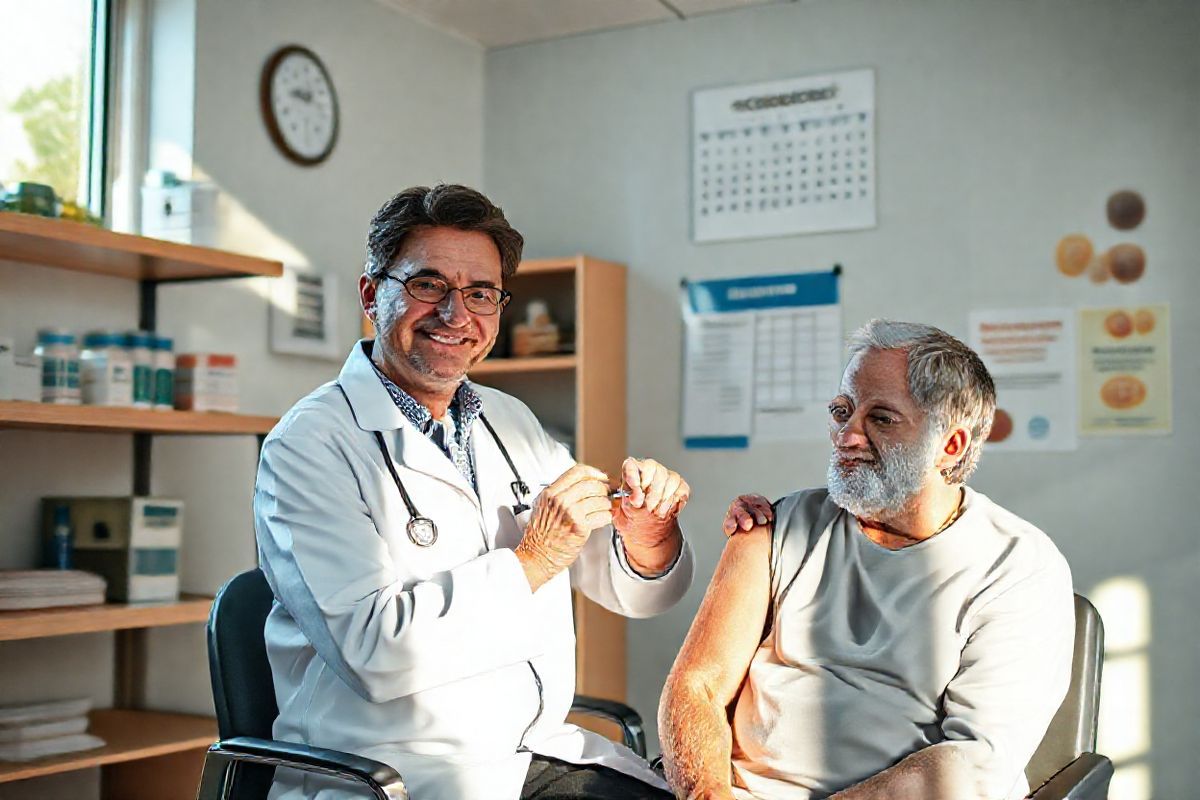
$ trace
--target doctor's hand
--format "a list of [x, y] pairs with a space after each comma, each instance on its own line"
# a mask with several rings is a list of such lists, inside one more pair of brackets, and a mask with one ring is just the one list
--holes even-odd
[[612, 523], [613, 516], [608, 493], [607, 477], [601, 470], [577, 463], [536, 496], [530, 520], [515, 551], [533, 591], [573, 564], [592, 531]]
[[614, 511], [614, 525], [621, 537], [629, 565], [643, 577], [654, 577], [665, 572], [675, 560], [682, 547], [682, 535], [676, 519], [690, 498], [690, 486], [678, 473], [651, 459], [626, 458], [622, 466], [622, 485], [630, 492]]
[[747, 532], [757, 525], [764, 525], [773, 520], [773, 509], [771, 504], [763, 495], [753, 494], [744, 494], [732, 501], [727, 511], [723, 525], [724, 532], [728, 537], [739, 532]]

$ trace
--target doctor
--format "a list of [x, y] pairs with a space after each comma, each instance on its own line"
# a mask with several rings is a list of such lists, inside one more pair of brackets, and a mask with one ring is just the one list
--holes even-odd
[[[680, 475], [651, 460], [626, 459], [618, 478], [631, 492], [614, 511], [608, 497], [610, 476], [573, 460], [517, 398], [466, 381], [464, 375], [492, 349], [509, 295], [502, 284], [518, 267], [524, 239], [486, 197], [464, 186], [412, 187], [389, 200], [372, 219], [359, 298], [378, 335], [356, 344], [337, 378], [296, 403], [266, 438], [253, 502], [260, 561], [276, 599], [264, 629], [280, 715], [273, 726], [275, 738], [359, 753], [397, 768], [415, 800], [595, 798], [671, 798], [664, 783], [628, 749], [565, 723], [575, 686], [571, 586], [612, 611], [634, 618], [659, 614], [683, 597], [693, 574], [692, 554], [675, 520], [690, 492]], [[271, 798], [349, 798], [345, 784], [280, 769]]]

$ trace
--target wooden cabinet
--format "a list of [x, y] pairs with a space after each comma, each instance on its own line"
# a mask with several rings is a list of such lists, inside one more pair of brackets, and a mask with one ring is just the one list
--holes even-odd
[[[545, 300], [555, 321], [573, 337], [574, 353], [522, 358], [489, 357], [469, 372], [473, 381], [499, 389], [523, 400], [549, 429], [567, 434], [572, 441], [575, 459], [604, 470], [616, 482], [626, 449], [626, 267], [583, 255], [564, 258], [523, 261], [515, 275], [504, 283], [515, 297], [504, 313], [503, 328], [524, 319], [527, 303], [533, 299]], [[624, 619], [577, 595], [575, 606], [577, 642], [577, 691], [598, 697], [626, 700], [626, 652]], [[364, 336], [374, 336], [370, 322], [364, 319]]]
[[[115, 632], [115, 708], [92, 711], [90, 731], [107, 741], [103, 748], [23, 763], [0, 763], [0, 795], [4, 783], [100, 766], [103, 797], [124, 800], [194, 798], [205, 748], [216, 739], [216, 724], [213, 718], [136, 708], [145, 630], [160, 626], [203, 623], [207, 618], [212, 598], [184, 596], [174, 603], [131, 605], [114, 604], [41, 610], [0, 612], [0, 642], [106, 631]], [[0, 212], [0, 260], [100, 274], [140, 283], [139, 328], [154, 329], [156, 286], [161, 283], [281, 275], [280, 262], [112, 232], [72, 222]], [[133, 494], [149, 493], [151, 435], [265, 435], [277, 421], [274, 417], [0, 401], [0, 436], [4, 429], [120, 433], [132, 434], [134, 456]]]

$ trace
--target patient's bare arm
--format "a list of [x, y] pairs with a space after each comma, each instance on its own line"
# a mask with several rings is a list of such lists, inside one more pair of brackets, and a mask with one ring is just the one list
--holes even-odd
[[696, 800], [727, 800], [731, 797], [731, 759], [732, 737], [728, 719], [728, 707], [733, 702], [759, 644], [769, 605], [770, 528], [760, 525], [749, 532], [729, 539], [704, 599], [667, 680], [659, 709], [659, 727], [667, 778], [678, 797]]

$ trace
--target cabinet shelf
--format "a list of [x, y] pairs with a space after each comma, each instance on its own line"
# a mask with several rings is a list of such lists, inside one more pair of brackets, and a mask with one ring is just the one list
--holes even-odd
[[533, 274], [558, 273], [570, 273], [576, 271], [578, 265], [586, 258], [581, 255], [568, 258], [528, 259], [521, 261], [515, 276], [520, 277]]
[[259, 276], [276, 277], [282, 274], [282, 262], [217, 250], [110, 231], [82, 223], [10, 212], [0, 212], [0, 259], [134, 280], [171, 281]]
[[93, 711], [90, 715], [89, 732], [105, 740], [105, 746], [91, 750], [24, 762], [0, 762], [0, 784], [37, 777], [206, 748], [217, 739], [216, 719], [201, 716], [134, 710], [108, 709]]
[[171, 411], [80, 405], [76, 406], [16, 401], [0, 401], [0, 429], [13, 428], [54, 431], [172, 434], [217, 435], [267, 434], [279, 419], [275, 417], [211, 412]]
[[572, 355], [551, 356], [516, 358], [503, 358], [485, 359], [470, 370], [470, 376], [474, 378], [481, 376], [503, 374], [508, 375], [573, 370], [576, 366], [576, 356]]
[[[23, 763], [0, 763], [0, 784], [104, 766], [101, 794], [104, 798], [194, 798], [205, 748], [217, 739], [216, 721], [208, 717], [130, 709], [141, 704], [139, 689], [144, 676], [146, 654], [140, 631], [149, 628], [206, 621], [213, 601], [211, 597], [185, 596], [174, 602], [158, 604], [114, 604], [0, 612], [0, 642], [113, 631], [115, 658], [114, 705], [126, 707], [93, 712], [90, 731], [107, 741], [103, 748]], [[0, 211], [0, 260], [28, 267], [49, 267], [138, 282], [140, 329], [155, 328], [157, 286], [164, 283], [255, 277], [279, 277], [283, 267], [279, 261], [110, 231], [69, 221]], [[0, 429], [134, 434], [133, 494], [146, 496], [150, 488], [151, 435], [260, 435], [268, 433], [278, 418], [266, 416], [0, 401]]]
[[213, 598], [196, 595], [183, 595], [178, 601], [169, 603], [107, 604], [24, 610], [0, 611], [0, 641], [7, 641], [152, 627], [157, 627], [207, 621]]

